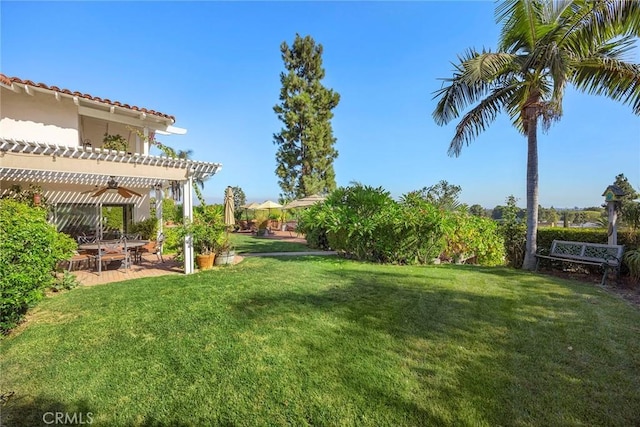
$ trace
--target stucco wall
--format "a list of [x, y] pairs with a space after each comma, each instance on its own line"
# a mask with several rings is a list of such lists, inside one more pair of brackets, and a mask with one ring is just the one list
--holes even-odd
[[33, 96], [23, 93], [17, 93], [2, 87], [0, 94], [0, 136], [7, 138], [52, 143], [71, 146], [79, 146], [79, 128], [77, 108], [70, 99], [62, 98], [58, 101], [50, 94], [35, 92]]
[[103, 144], [104, 133], [112, 135], [118, 134], [125, 138], [128, 142], [128, 152], [139, 152], [136, 148], [137, 135], [134, 129], [139, 129], [141, 133], [142, 129], [120, 123], [108, 122], [91, 117], [81, 116], [80, 121], [81, 137], [84, 142], [90, 142], [93, 148], [101, 148]]

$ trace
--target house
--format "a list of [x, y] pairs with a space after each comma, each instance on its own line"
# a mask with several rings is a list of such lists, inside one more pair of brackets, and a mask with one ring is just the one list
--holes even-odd
[[[222, 164], [150, 155], [150, 147], [156, 134], [185, 134], [186, 130], [174, 126], [176, 118], [165, 113], [40, 83], [0, 74], [0, 195], [7, 194], [15, 184], [24, 187], [36, 185], [42, 188], [42, 194], [53, 208], [51, 221], [62, 231], [74, 235], [100, 228], [102, 206], [117, 207], [122, 210], [124, 224], [149, 218], [151, 210], [151, 197], [156, 196], [159, 200], [167, 187], [182, 189], [185, 217], [191, 217], [193, 204], [191, 186], [193, 180], [203, 180], [220, 171]], [[192, 272], [193, 247], [185, 243], [185, 273]], [[105, 142], [115, 140], [118, 145], [105, 147]], [[131, 196], [127, 189], [141, 196]]]

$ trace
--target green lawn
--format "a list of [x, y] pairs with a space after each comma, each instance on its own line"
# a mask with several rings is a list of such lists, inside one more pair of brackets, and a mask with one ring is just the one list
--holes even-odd
[[287, 240], [278, 240], [270, 238], [260, 237], [242, 233], [230, 233], [230, 237], [236, 248], [236, 251], [240, 253], [259, 253], [282, 252], [302, 252], [313, 251], [316, 249], [311, 249], [305, 244], [292, 242]]
[[94, 426], [316, 425], [581, 426], [640, 425], [640, 311], [594, 286], [505, 269], [458, 266], [403, 267], [363, 264], [330, 257], [308, 257], [290, 259], [250, 258], [235, 266], [188, 276], [167, 276], [78, 289], [44, 300], [33, 312], [24, 328], [0, 342], [0, 393], [16, 392], [2, 410], [5, 425], [38, 426], [45, 411], [91, 412]]

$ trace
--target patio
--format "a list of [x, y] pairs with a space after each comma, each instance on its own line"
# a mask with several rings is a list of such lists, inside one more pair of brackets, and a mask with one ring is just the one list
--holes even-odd
[[142, 278], [184, 273], [182, 264], [174, 260], [173, 255], [164, 255], [164, 262], [159, 262], [156, 256], [152, 254], [143, 256], [141, 264], [134, 264], [128, 269], [119, 269], [114, 266], [102, 271], [100, 275], [93, 268], [74, 270], [70, 273], [74, 274], [80, 283], [85, 286], [90, 286], [109, 283]]

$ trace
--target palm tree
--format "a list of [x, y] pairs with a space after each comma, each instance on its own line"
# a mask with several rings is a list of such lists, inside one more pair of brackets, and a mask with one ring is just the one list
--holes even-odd
[[460, 57], [452, 78], [445, 79], [446, 85], [434, 93], [438, 103], [432, 115], [438, 125], [443, 125], [459, 117], [467, 107], [473, 107], [462, 116], [449, 147], [449, 156], [459, 156], [464, 145], [468, 144], [491, 124], [502, 110], [508, 113], [514, 126], [527, 137], [528, 150], [527, 169], [527, 216], [526, 253], [522, 268], [531, 269], [535, 266], [535, 260], [538, 211], [538, 170], [537, 131], [539, 122], [546, 129], [562, 116], [562, 99], [567, 84], [573, 84], [577, 89], [590, 94], [603, 95], [631, 106], [635, 114], [640, 114], [640, 65], [626, 62], [625, 55], [633, 48], [634, 42], [640, 33], [640, 1], [602, 0], [597, 1], [507, 0], [496, 7], [496, 20], [503, 25], [497, 52], [469, 50]]

